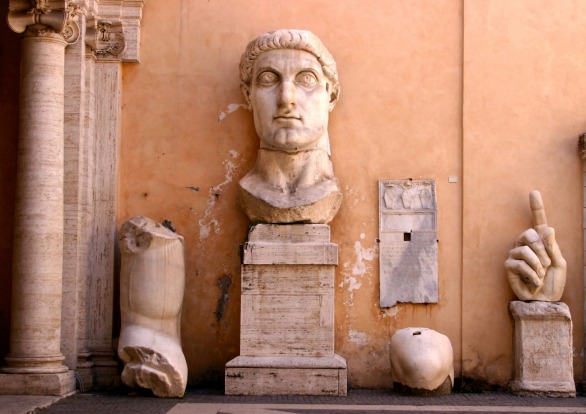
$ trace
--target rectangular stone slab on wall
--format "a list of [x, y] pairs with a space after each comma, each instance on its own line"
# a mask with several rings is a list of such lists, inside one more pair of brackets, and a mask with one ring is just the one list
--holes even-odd
[[379, 180], [379, 224], [380, 256], [380, 307], [391, 307], [399, 303], [438, 303], [438, 257], [437, 234], [437, 209], [435, 180], [417, 180], [405, 179], [403, 180]]

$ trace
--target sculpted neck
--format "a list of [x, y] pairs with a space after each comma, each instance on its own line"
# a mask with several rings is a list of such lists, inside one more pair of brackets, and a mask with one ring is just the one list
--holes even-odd
[[293, 153], [288, 153], [261, 148], [258, 153], [256, 163], [251, 173], [255, 175], [269, 187], [283, 194], [290, 194], [302, 189], [314, 186], [319, 183], [334, 177], [332, 164], [326, 151], [318, 149]]
[[[320, 150], [325, 151], [328, 156], [331, 155], [330, 149], [329, 136], [327, 129], [316, 143], [310, 148], [303, 149], [302, 151]], [[267, 143], [262, 140], [260, 142], [260, 149], [265, 149], [273, 151], [279, 151], [279, 150]], [[287, 153], [293, 155], [297, 153]]]
[[272, 223], [329, 223], [339, 209], [342, 199], [342, 195], [336, 178], [333, 173], [333, 168], [327, 152], [321, 149], [315, 149], [293, 153], [288, 153], [260, 148], [258, 152], [256, 162], [252, 170], [240, 180], [240, 203], [250, 220]]

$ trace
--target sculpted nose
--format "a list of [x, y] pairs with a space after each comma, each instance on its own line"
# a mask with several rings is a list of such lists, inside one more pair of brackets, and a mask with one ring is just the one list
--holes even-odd
[[279, 107], [288, 108], [296, 104], [296, 89], [292, 82], [285, 81], [280, 85], [279, 94], [279, 102], [278, 100]]

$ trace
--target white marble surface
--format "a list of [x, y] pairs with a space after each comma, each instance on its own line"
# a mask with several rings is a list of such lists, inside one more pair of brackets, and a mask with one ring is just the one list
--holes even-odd
[[505, 267], [509, 284], [519, 300], [532, 300], [556, 302], [561, 299], [566, 283], [567, 264], [556, 241], [554, 229], [548, 225], [543, 202], [539, 191], [532, 191], [529, 195], [530, 206], [533, 219], [534, 227], [523, 232], [518, 238], [514, 248], [510, 250], [509, 256], [505, 262]]
[[140, 216], [133, 218], [122, 225], [119, 236], [122, 260], [120, 297], [121, 315], [121, 331], [118, 348], [118, 354], [124, 363], [123, 382], [129, 386], [151, 389], [155, 395], [162, 397], [181, 397], [185, 391], [187, 380], [187, 364], [181, 348], [180, 326], [181, 314], [185, 285], [185, 271], [183, 237], [175, 233], [150, 219]]
[[240, 203], [250, 220], [271, 223], [327, 223], [333, 219], [342, 202], [342, 195], [331, 164], [328, 128], [329, 112], [335, 107], [339, 93], [339, 86], [334, 59], [319, 39], [310, 32], [301, 30], [280, 30], [260, 35], [249, 43], [241, 61], [241, 87], [248, 108], [252, 111], [256, 130], [261, 145], [253, 169], [240, 181]]
[[430, 329], [418, 327], [399, 329], [392, 337], [390, 343], [390, 357], [392, 377], [393, 382], [401, 384], [412, 389], [433, 391], [437, 389], [449, 378], [453, 387], [454, 381], [453, 350], [449, 337]]

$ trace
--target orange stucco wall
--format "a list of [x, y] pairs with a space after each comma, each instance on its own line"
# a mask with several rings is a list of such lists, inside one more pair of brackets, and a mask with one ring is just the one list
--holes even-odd
[[[329, 120], [333, 164], [344, 193], [344, 205], [331, 224], [333, 241], [339, 244], [339, 266], [336, 273], [336, 351], [348, 360], [350, 387], [390, 387], [387, 342], [398, 328], [424, 325], [448, 335], [454, 347], [456, 375], [471, 383], [489, 383], [504, 386], [512, 374], [512, 325], [506, 306], [514, 297], [505, 278], [503, 263], [518, 234], [531, 225], [527, 194], [535, 188], [542, 191], [551, 225], [555, 227], [569, 267], [567, 287], [563, 299], [571, 308], [574, 325], [576, 380], [583, 376], [582, 180], [581, 163], [576, 150], [578, 134], [586, 129], [586, 61], [583, 57], [586, 35], [586, 6], [583, 2], [519, 1], [376, 1], [352, 2], [299, 0], [295, 2], [256, 0], [221, 2], [185, 2], [171, 0], [146, 4], [142, 26], [141, 64], [124, 66], [123, 116], [118, 207], [118, 225], [135, 214], [171, 220], [185, 237], [187, 272], [182, 331], [191, 384], [222, 380], [224, 364], [239, 353], [239, 244], [245, 240], [248, 221], [236, 203], [237, 181], [251, 168], [258, 146], [250, 114], [241, 108], [228, 115], [229, 105], [244, 103], [239, 91], [238, 64], [246, 43], [259, 33], [279, 28], [311, 29], [323, 40], [337, 61], [342, 89], [340, 100]], [[377, 180], [405, 178], [437, 180], [439, 231], [439, 305], [399, 305], [391, 310], [379, 308]], [[458, 183], [448, 183], [448, 176], [458, 177]]]
[[[399, 328], [424, 325], [448, 335], [454, 348], [456, 374], [466, 385], [491, 384], [503, 387], [512, 376], [512, 323], [506, 306], [514, 297], [505, 278], [503, 263], [518, 234], [531, 225], [527, 194], [535, 188], [542, 192], [548, 216], [568, 265], [568, 283], [562, 300], [569, 305], [573, 317], [575, 380], [584, 379], [583, 182], [582, 163], [577, 154], [577, 136], [586, 130], [586, 2], [568, 0], [435, 0], [295, 1], [254, 0], [194, 1], [146, 1], [142, 25], [141, 64], [124, 64], [123, 75], [122, 138], [119, 150], [117, 225], [135, 215], [171, 220], [186, 240], [187, 280], [182, 326], [183, 344], [192, 384], [223, 381], [225, 362], [238, 355], [240, 314], [240, 244], [245, 240], [248, 221], [236, 203], [237, 181], [252, 167], [258, 146], [250, 113], [233, 105], [243, 103], [239, 88], [238, 62], [247, 42], [260, 33], [279, 28], [308, 28], [322, 39], [337, 61], [342, 89], [340, 100], [330, 118], [332, 160], [344, 194], [344, 204], [331, 225], [333, 242], [339, 244], [339, 265], [336, 272], [336, 352], [347, 358], [350, 387], [389, 387], [388, 339]], [[391, 310], [379, 308], [377, 180], [398, 178], [433, 179], [437, 181], [440, 302], [435, 305], [399, 305]], [[8, 351], [12, 227], [18, 119], [18, 37], [3, 24], [0, 30], [0, 143], [0, 220], [4, 230], [0, 237], [0, 357]], [[448, 176], [457, 177], [457, 183], [448, 183]]]
[[585, 104], [586, 100], [586, 60], [580, 56], [586, 45], [584, 36], [586, 2], [514, 1], [501, 0], [497, 1], [465, 1], [464, 6], [464, 84], [463, 123], [464, 127], [463, 274], [462, 354], [464, 371], [472, 378], [490, 378], [500, 384], [510, 378], [512, 352], [510, 340], [512, 327], [505, 304], [514, 297], [503, 277], [502, 262], [516, 235], [531, 225], [527, 193], [532, 189], [539, 189], [542, 193], [549, 222], [556, 230], [557, 239], [568, 264], [568, 280], [562, 300], [570, 306], [574, 329], [575, 374], [581, 379], [583, 370], [583, 305], [584, 301], [582, 237], [582, 213], [583, 197], [582, 164], [577, 154], [577, 136], [586, 130]]

